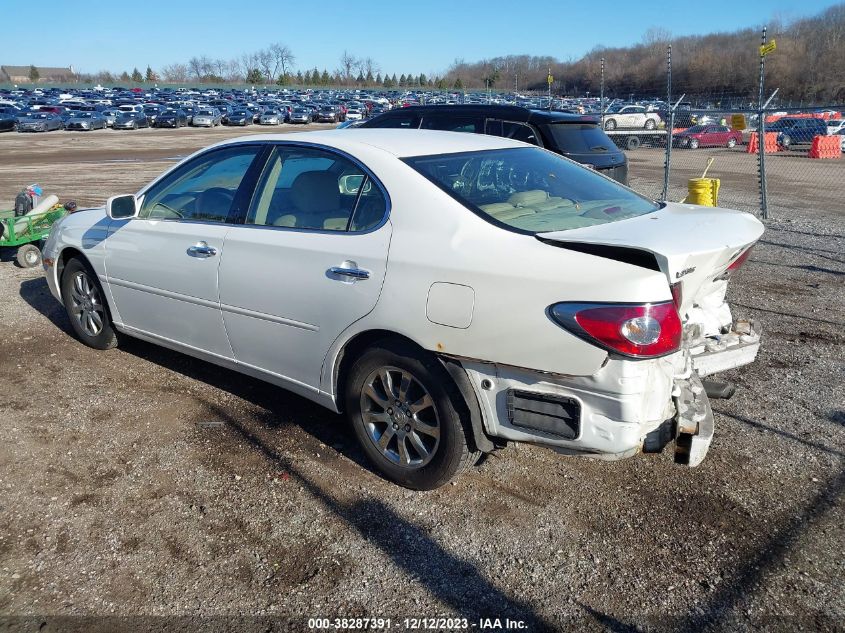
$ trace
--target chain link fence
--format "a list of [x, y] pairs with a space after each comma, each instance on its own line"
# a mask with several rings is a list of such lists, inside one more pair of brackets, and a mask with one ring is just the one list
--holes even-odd
[[[678, 202], [688, 198], [690, 180], [705, 177], [719, 179], [718, 206], [752, 212], [767, 217], [787, 217], [791, 209], [820, 204], [832, 209], [842, 207], [841, 191], [845, 176], [845, 103], [782, 107], [774, 93], [760, 119], [757, 92], [760, 86], [749, 86], [749, 93], [740, 95], [710, 94], [703, 95], [675, 94], [615, 95], [611, 87], [606, 87], [602, 123], [608, 136], [626, 153], [629, 163], [629, 183], [632, 188], [652, 198]], [[765, 131], [762, 147], [757, 136], [762, 123]], [[766, 151], [762, 162], [759, 151]]]

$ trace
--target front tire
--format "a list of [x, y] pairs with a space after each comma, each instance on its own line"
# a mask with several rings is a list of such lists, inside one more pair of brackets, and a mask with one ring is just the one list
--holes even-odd
[[654, 120], [652, 119], [647, 119], [645, 123], [645, 129], [648, 130], [653, 130], [656, 128], [656, 124]]
[[104, 350], [114, 348], [117, 344], [117, 336], [112, 324], [104, 293], [95, 273], [83, 262], [73, 257], [65, 266], [61, 280], [61, 291], [64, 305], [75, 334], [82, 343], [95, 349]]
[[728, 140], [727, 145], [728, 148], [734, 148], [737, 144], [737, 142], [735, 138], [732, 138]]
[[698, 140], [693, 138], [694, 139], [690, 139], [688, 147], [693, 150], [698, 148], [699, 146], [699, 142]]
[[402, 486], [418, 490], [430, 490], [443, 485], [475, 463], [480, 454], [469, 445], [469, 415], [465, 402], [448, 374], [435, 357], [408, 344], [386, 340], [365, 351], [352, 366], [346, 382], [345, 405], [359, 443], [371, 462], [387, 478]]

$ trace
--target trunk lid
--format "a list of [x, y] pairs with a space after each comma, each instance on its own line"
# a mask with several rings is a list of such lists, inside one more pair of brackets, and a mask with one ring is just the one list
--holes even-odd
[[616, 222], [567, 230], [537, 234], [538, 238], [561, 246], [585, 244], [645, 252], [653, 254], [661, 271], [665, 274], [670, 284], [681, 282], [683, 293], [681, 315], [691, 306], [696, 295], [722, 273], [737, 256], [760, 238], [764, 230], [763, 224], [750, 214], [728, 209], [673, 203], [667, 203], [665, 207], [653, 213]]

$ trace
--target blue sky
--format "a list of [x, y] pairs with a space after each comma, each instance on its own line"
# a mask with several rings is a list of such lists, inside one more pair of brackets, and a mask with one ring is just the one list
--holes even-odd
[[[102, 2], [58, 0], [5, 0], [0, 63], [13, 65], [72, 66], [80, 72], [143, 70], [149, 63], [154, 69], [195, 56], [230, 59], [280, 41], [292, 47], [298, 69], [335, 69], [344, 50], [358, 57], [371, 57], [387, 72], [437, 75], [458, 57], [468, 61], [508, 54], [550, 55], [562, 60], [577, 58], [597, 45], [622, 46], [639, 42], [648, 27], [661, 27], [676, 35], [699, 34], [761, 25], [776, 15], [786, 20], [818, 13], [837, 2], [821, 0], [789, 0], [745, 1], [709, 0], [705, 3], [616, 1], [574, 3], [530, 0], [473, 2], [457, 0], [371, 0], [338, 2], [334, 0], [138, 0], [134, 2]], [[38, 18], [32, 21], [33, 7], [39, 7]], [[692, 18], [696, 6], [705, 8]]]

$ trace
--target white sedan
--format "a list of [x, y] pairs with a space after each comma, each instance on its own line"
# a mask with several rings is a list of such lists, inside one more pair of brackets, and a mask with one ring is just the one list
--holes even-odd
[[136, 337], [269, 381], [348, 416], [364, 451], [386, 477], [417, 490], [436, 487], [511, 440], [543, 445], [565, 454], [617, 459], [674, 445], [677, 460], [694, 467], [703, 459], [713, 434], [713, 416], [699, 377], [753, 361], [760, 343], [757, 323], [734, 323], [724, 295], [730, 274], [743, 262], [764, 228], [752, 215], [729, 210], [654, 202], [555, 153], [499, 137], [434, 131], [357, 129], [272, 136], [240, 137], [194, 154], [133, 195], [111, 197], [106, 207], [73, 213], [55, 225], [43, 252], [50, 290], [64, 304], [78, 339], [92, 347], [105, 350], [118, 344], [118, 334]]

